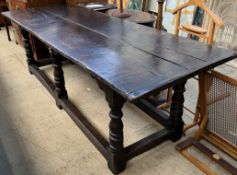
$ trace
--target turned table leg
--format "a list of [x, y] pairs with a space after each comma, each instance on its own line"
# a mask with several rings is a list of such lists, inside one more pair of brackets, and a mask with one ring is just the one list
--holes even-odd
[[173, 87], [174, 92], [172, 97], [172, 101], [170, 111], [170, 119], [172, 122], [171, 130], [172, 129], [176, 130], [171, 138], [172, 141], [176, 141], [180, 139], [181, 138], [183, 133], [183, 129], [184, 123], [182, 119], [183, 111], [184, 97], [185, 87], [186, 81], [185, 81], [178, 84]]
[[49, 49], [49, 53], [53, 63], [54, 72], [54, 76], [55, 92], [56, 105], [61, 109], [63, 109], [62, 108], [59, 101], [60, 98], [68, 98], [67, 92], [65, 87], [64, 72], [63, 72], [61, 59], [58, 54], [54, 52], [50, 47]]
[[123, 114], [121, 108], [122, 110], [123, 105], [125, 102], [124, 98], [112, 90], [106, 89], [105, 91], [106, 95], [106, 99], [108, 102], [110, 108], [110, 112], [109, 115], [111, 119], [109, 125], [109, 138], [108, 155], [108, 159], [107, 157], [109, 167], [114, 174], [116, 174], [124, 170], [125, 169], [126, 161], [126, 156], [124, 147], [123, 142], [123, 124], [121, 119], [122, 119]]
[[26, 54], [28, 67], [30, 73], [32, 74], [32, 72], [30, 70], [30, 66], [32, 65], [36, 65], [36, 63], [34, 59], [32, 48], [30, 41], [29, 33], [25, 30], [21, 28], [21, 33], [23, 37], [23, 40]]

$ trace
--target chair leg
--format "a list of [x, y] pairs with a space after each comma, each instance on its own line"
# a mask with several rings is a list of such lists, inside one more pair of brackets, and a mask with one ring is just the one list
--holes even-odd
[[185, 133], [186, 131], [194, 127], [195, 126], [199, 125], [199, 127], [202, 121], [203, 117], [200, 113], [200, 95], [198, 95], [198, 99], [195, 114], [194, 112], [194, 116], [193, 123], [189, 124], [184, 127], [184, 131], [183, 131], [185, 135]]
[[5, 17], [4, 22], [6, 29], [8, 40], [8, 41], [12, 41], [11, 40], [9, 29], [6, 18]]
[[200, 124], [202, 120], [201, 116], [200, 115], [200, 110], [199, 109], [200, 107], [199, 102], [199, 98], [201, 97], [198, 97], [197, 105], [196, 110], [194, 114], [194, 119], [192, 123], [185, 126], [183, 131], [184, 133], [184, 135], [186, 131], [198, 125], [200, 125]]

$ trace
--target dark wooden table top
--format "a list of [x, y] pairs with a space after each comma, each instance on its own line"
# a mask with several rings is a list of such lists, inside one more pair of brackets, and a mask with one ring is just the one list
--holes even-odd
[[109, 86], [129, 101], [133, 101], [157, 92], [206, 70], [210, 69], [227, 61], [237, 57], [236, 52], [213, 47], [188, 39], [176, 36], [144, 26], [129, 22], [90, 10], [78, 7], [69, 7], [61, 5], [48, 6], [50, 7], [29, 9], [22, 11], [17, 11], [5, 12], [4, 15], [21, 26], [28, 31], [69, 59], [82, 67], [95, 77]]
[[[154, 15], [147, 12], [140, 11], [138, 10], [128, 9], [124, 9], [124, 12], [130, 15], [130, 17], [124, 18], [122, 19], [139, 24], [144, 24], [151, 23], [153, 24], [156, 20], [156, 19]], [[118, 9], [111, 9], [106, 12], [107, 14], [112, 16], [112, 15], [114, 12], [120, 10]]]

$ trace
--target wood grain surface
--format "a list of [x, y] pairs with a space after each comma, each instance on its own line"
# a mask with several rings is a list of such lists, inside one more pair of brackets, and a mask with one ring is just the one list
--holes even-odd
[[237, 54], [232, 51], [213, 47], [184, 38], [178, 37], [167, 33], [112, 17], [86, 9], [78, 7], [69, 7], [62, 5], [55, 5], [51, 6], [17, 11], [6, 12], [2, 14], [18, 24], [55, 50], [75, 63], [81, 66], [95, 77], [113, 89], [129, 101], [133, 101], [157, 92], [170, 86], [174, 85], [199, 73], [207, 70], [235, 58]]

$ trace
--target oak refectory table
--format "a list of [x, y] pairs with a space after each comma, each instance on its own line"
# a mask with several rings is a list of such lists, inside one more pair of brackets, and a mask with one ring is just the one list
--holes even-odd
[[[185, 84], [188, 79], [198, 74], [213, 68], [230, 60], [235, 58], [237, 54], [231, 51], [213, 47], [194, 41], [176, 36], [144, 26], [136, 24], [80, 7], [69, 7], [61, 5], [54, 5], [52, 6], [16, 11], [4, 12], [3, 15], [21, 26], [21, 30], [24, 40], [28, 66], [30, 73], [34, 74], [49, 91], [55, 99], [57, 106], [64, 109], [106, 159], [111, 170], [115, 174], [123, 171], [128, 160], [152, 148], [169, 139], [173, 141], [177, 141], [182, 137], [183, 123], [182, 119], [184, 98]], [[62, 57], [71, 61], [88, 72], [96, 81], [105, 94], [106, 99], [110, 108], [109, 116], [111, 120], [109, 124], [109, 140], [107, 141], [68, 98], [64, 78]], [[164, 129], [153, 134], [126, 147], [123, 144], [123, 124], [121, 119], [123, 115], [122, 110], [123, 105], [126, 101], [131, 102], [164, 126]], [[32, 47], [29, 40], [29, 33], [36, 37], [48, 46], [54, 71], [54, 81], [50, 80], [42, 70], [42, 66], [51, 62], [49, 61], [44, 63], [34, 60], [32, 52]], [[172, 85], [174, 92], [169, 116], [150, 104], [146, 99], [149, 95], [154, 95]]]

